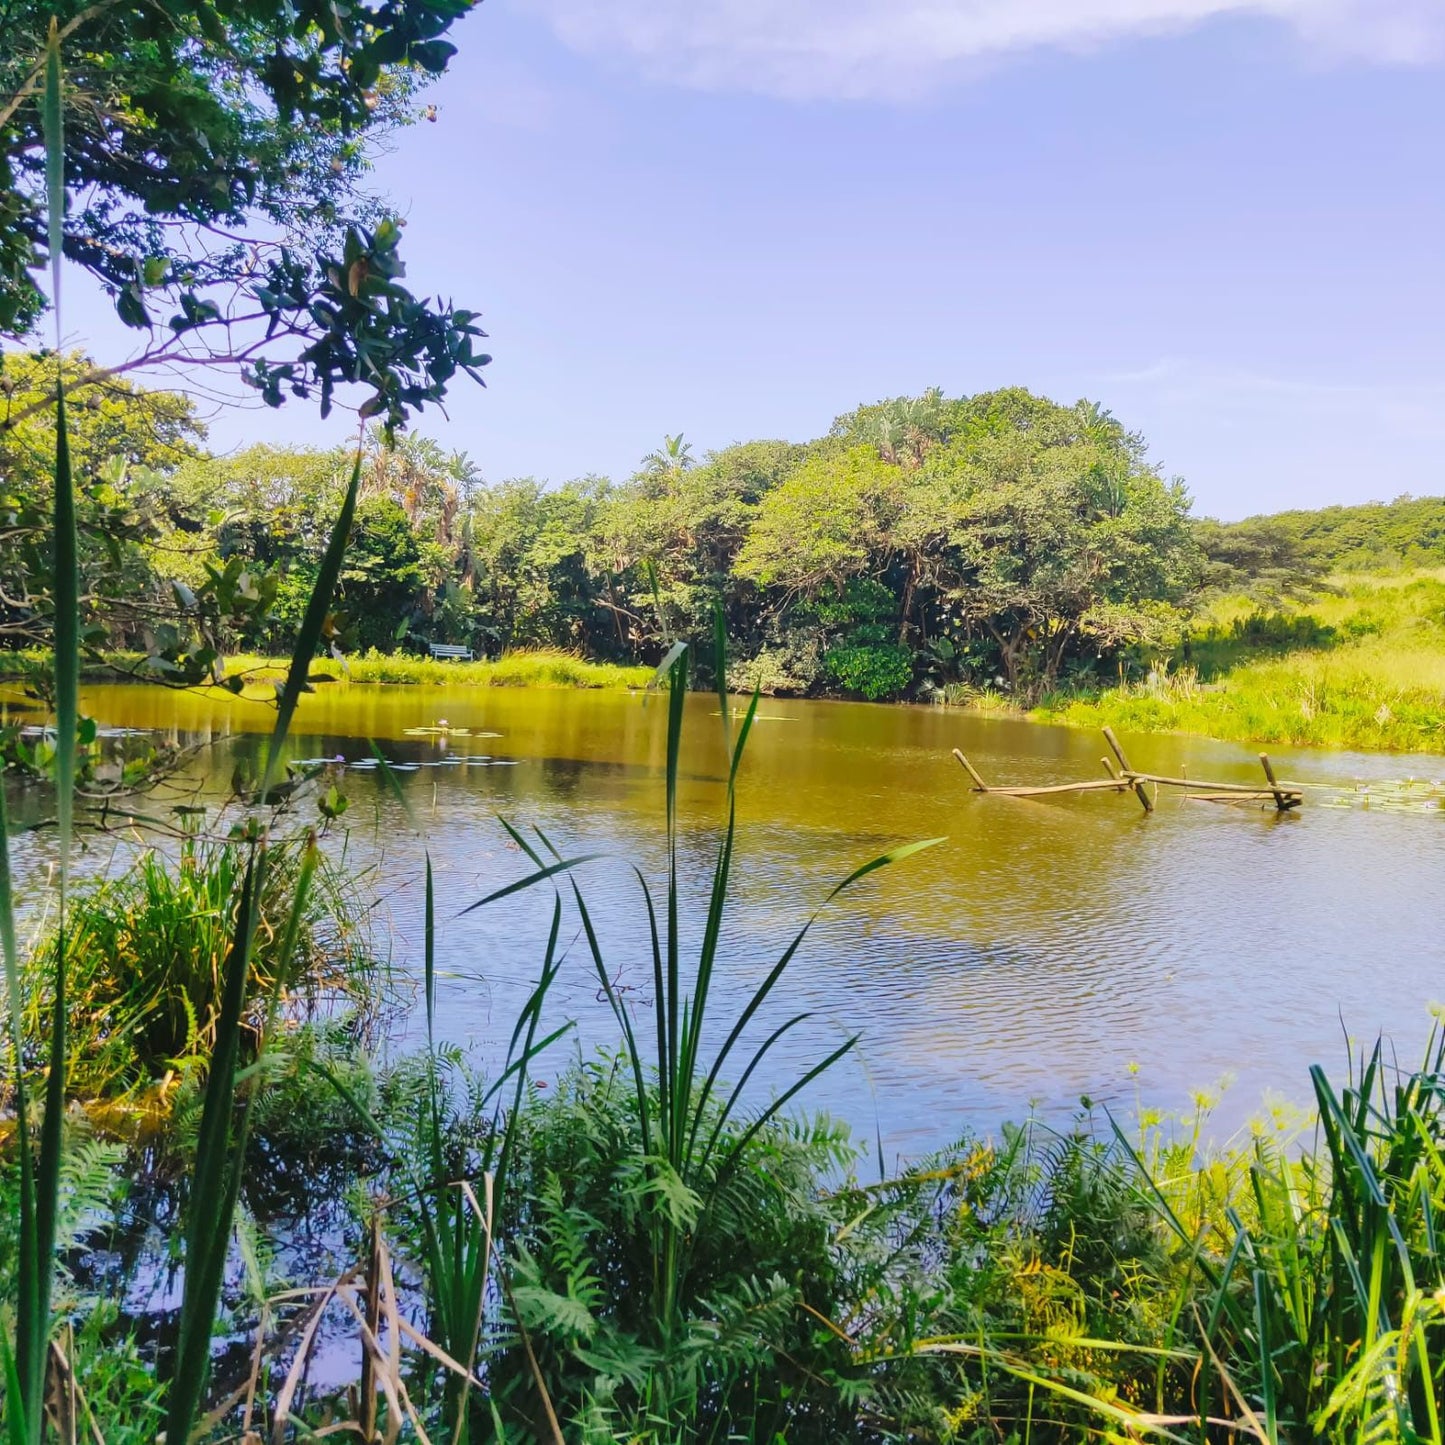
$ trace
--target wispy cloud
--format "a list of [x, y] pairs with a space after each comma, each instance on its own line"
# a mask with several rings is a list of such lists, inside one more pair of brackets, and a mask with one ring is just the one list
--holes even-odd
[[1345, 416], [1355, 425], [1386, 431], [1398, 440], [1418, 440], [1445, 443], [1445, 378], [1432, 376], [1366, 381], [1281, 375], [1168, 357], [1136, 370], [1109, 374], [1101, 378], [1112, 393], [1126, 388], [1150, 395], [1161, 405], [1227, 421], [1252, 412], [1274, 415], [1290, 414], [1336, 425]]
[[1445, 375], [1412, 371], [1405, 377], [1322, 375], [1268, 371], [1179, 357], [1097, 377], [1093, 390], [1107, 397], [1116, 413], [1156, 444], [1157, 460], [1167, 471], [1182, 470], [1204, 514], [1235, 518], [1295, 506], [1389, 498], [1407, 490], [1418, 495], [1439, 495], [1445, 480], [1440, 461], [1445, 439]]
[[1036, 48], [1090, 49], [1126, 38], [1182, 31], [1221, 16], [1253, 16], [1286, 24], [1312, 49], [1387, 63], [1422, 63], [1445, 55], [1445, 0], [525, 0], [526, 8], [541, 16], [565, 43], [579, 50], [631, 60], [654, 78], [706, 89], [745, 89], [798, 98], [903, 98], [944, 82], [973, 64]]

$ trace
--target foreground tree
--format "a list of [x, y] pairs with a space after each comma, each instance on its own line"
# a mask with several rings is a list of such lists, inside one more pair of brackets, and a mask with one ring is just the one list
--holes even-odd
[[77, 202], [64, 219], [64, 255], [101, 282], [123, 322], [145, 334], [137, 356], [91, 373], [88, 380], [163, 362], [236, 365], [273, 406], [288, 396], [317, 399], [325, 415], [338, 388], [358, 383], [368, 390], [361, 408], [397, 426], [420, 405], [437, 400], [458, 371], [475, 375], [488, 359], [475, 351], [474, 314], [418, 300], [401, 283], [400, 228], [362, 183], [378, 138], [419, 113], [415, 92], [455, 51], [444, 35], [472, 0], [404, 0], [378, 7], [337, 5], [328, 0], [210, 0], [196, 7], [151, 0], [10, 0], [3, 12], [4, 44], [0, 49], [0, 337], [26, 338], [48, 303], [33, 272], [46, 250], [41, 94], [47, 36], [55, 23], [66, 72], [66, 182]]
[[[288, 398], [313, 399], [324, 417], [342, 399], [391, 433], [442, 396], [459, 374], [481, 380], [474, 313], [415, 297], [402, 282], [401, 227], [363, 184], [375, 143], [418, 114], [417, 91], [454, 53], [444, 35], [471, 0], [401, 0], [373, 9], [315, 0], [215, 0], [192, 8], [158, 0], [9, 0], [0, 13], [0, 479], [11, 498], [13, 525], [0, 543], [2, 569], [0, 626], [22, 641], [43, 639], [53, 610], [44, 558], [25, 552], [47, 501], [32, 477], [34, 456], [55, 456], [53, 403], [62, 379], [76, 419], [96, 397], [95, 445], [73, 457], [81, 498], [105, 509], [91, 530], [105, 537], [114, 572], [135, 561], [120, 545], [144, 539], [165, 548], [166, 523], [130, 514], [142, 492], [154, 503], [153, 470], [123, 432], [156, 422], [148, 455], [160, 448], [168, 465], [185, 458], [169, 441], [193, 413], [121, 383], [121, 376], [159, 365], [233, 369], [275, 407]], [[218, 673], [222, 634], [235, 624], [264, 630], [281, 579], [259, 577], [238, 558], [209, 565], [177, 556], [166, 589], [135, 571], [119, 586], [90, 588], [82, 599], [92, 641], [144, 645], [159, 671], [189, 683]], [[36, 326], [55, 298], [42, 289], [40, 261], [52, 261], [44, 106], [48, 57], [58, 57], [57, 97], [66, 140], [57, 156], [71, 203], [59, 211], [59, 250], [98, 281], [139, 338], [135, 353], [109, 366], [35, 353]], [[285, 538], [255, 538], [257, 552], [293, 550]], [[100, 421], [125, 412], [109, 450]], [[161, 509], [180, 530], [200, 530], [166, 502]], [[145, 617], [121, 615], [126, 595]], [[314, 513], [298, 529], [323, 527], [326, 519]]]

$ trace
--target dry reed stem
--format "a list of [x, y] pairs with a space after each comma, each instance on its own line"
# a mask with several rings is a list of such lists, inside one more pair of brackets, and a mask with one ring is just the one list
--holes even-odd
[[1270, 1439], [1268, 1432], [1235, 1384], [1211, 1342], [1196, 1302], [1194, 1311], [1201, 1339], [1220, 1377], [1240, 1410], [1250, 1432], [1265, 1445], [1269, 1445]]
[[265, 1343], [269, 1320], [269, 1304], [263, 1300], [257, 1326], [255, 1346], [253, 1350], [251, 1369], [245, 1387], [245, 1401], [241, 1430], [243, 1442], [259, 1441], [259, 1436], [251, 1429], [262, 1359], [265, 1351]]
[[286, 1424], [290, 1417], [290, 1407], [304, 1372], [324, 1310], [339, 1288], [339, 1282], [322, 1288], [318, 1293], [303, 1327], [296, 1354], [281, 1390], [277, 1397], [272, 1426], [272, 1445], [284, 1445]]
[[[363, 1346], [372, 1352], [378, 1364], [384, 1367], [377, 1374], [378, 1383], [390, 1407], [384, 1439], [388, 1445], [393, 1445], [399, 1435], [403, 1416], [412, 1414], [409, 1407], [404, 1407], [398, 1387], [399, 1372], [387, 1350], [383, 1348], [378, 1337], [367, 1325], [364, 1314], [350, 1295], [337, 1291], [334, 1296], [342, 1301], [352, 1312], [360, 1329]], [[418, 1428], [423, 1445], [431, 1445], [425, 1433]]]
[[62, 1445], [76, 1445], [76, 1396], [77, 1386], [73, 1369], [57, 1338], [52, 1338], [49, 1343], [45, 1411]]
[[[372, 1445], [376, 1434], [376, 1385], [374, 1363], [369, 1351], [363, 1348], [361, 1352], [361, 1368], [359, 1384], [358, 1420], [364, 1445]], [[379, 1328], [380, 1302], [378, 1283], [381, 1242], [380, 1212], [372, 1216], [366, 1280], [366, 1320], [373, 1333]]]
[[538, 1390], [551, 1434], [555, 1445], [567, 1445], [528, 1333], [517, 1310], [509, 1282], [504, 1275], [502, 1279], [502, 1287], [509, 1307], [515, 1320], [533, 1378]]
[[[483, 1227], [484, 1241], [483, 1278], [489, 1273], [493, 1245], [494, 1203], [494, 1175], [488, 1171], [484, 1177], [484, 1190], [487, 1202], [485, 1210], [481, 1207], [469, 1182], [462, 1179], [460, 1186], [469, 1205]], [[479, 1348], [485, 1303], [485, 1291], [479, 1295], [477, 1313], [467, 1361], [466, 1380], [454, 1427], [452, 1445], [459, 1445], [472, 1387], [477, 1354]]]

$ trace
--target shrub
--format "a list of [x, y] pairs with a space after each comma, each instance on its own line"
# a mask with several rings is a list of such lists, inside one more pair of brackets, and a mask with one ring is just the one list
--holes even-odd
[[[510, 1244], [513, 1300], [561, 1417], [583, 1425], [583, 1439], [677, 1439], [648, 1417], [664, 1410], [670, 1426], [694, 1431], [685, 1438], [826, 1441], [844, 1437], [853, 1423], [853, 1406], [830, 1379], [853, 1368], [849, 1349], [825, 1323], [850, 1309], [833, 1240], [844, 1219], [821, 1185], [855, 1157], [846, 1128], [827, 1119], [772, 1119], [747, 1142], [748, 1115], [723, 1124], [725, 1149], [744, 1143], [706, 1199], [675, 1177], [665, 1189], [647, 1157], [634, 1087], [625, 1058], [607, 1057], [573, 1068], [553, 1095], [535, 1098], [522, 1118], [511, 1185]], [[674, 1320], [659, 1320], [654, 1309], [659, 1221], [666, 1214], [682, 1224], [693, 1244]], [[535, 1388], [525, 1351], [518, 1340], [488, 1367], [500, 1395], [523, 1399]], [[720, 1123], [721, 1106], [707, 1109], [704, 1132]], [[660, 1100], [653, 1089], [648, 1109], [655, 1113]]]
[[1287, 649], [1305, 647], [1323, 647], [1331, 645], [1336, 640], [1336, 630], [1310, 613], [1294, 613], [1257, 610], [1245, 616], [1234, 620], [1230, 629], [1232, 641], [1250, 647]]
[[795, 648], [771, 648], [765, 646], [753, 659], [732, 662], [727, 668], [727, 684], [729, 692], [747, 694], [756, 691], [768, 696], [801, 696], [807, 694], [816, 680], [819, 671], [816, 647], [807, 653]]
[[906, 647], [894, 644], [861, 644], [834, 647], [824, 656], [827, 672], [848, 691], [873, 701], [895, 698], [908, 686], [912, 676], [912, 655]]

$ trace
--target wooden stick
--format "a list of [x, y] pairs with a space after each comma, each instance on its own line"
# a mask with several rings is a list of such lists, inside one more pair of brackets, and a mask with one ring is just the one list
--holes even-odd
[[[1143, 773], [1129, 772], [1127, 778], [1153, 783], [1159, 786], [1175, 787], [1187, 790], [1201, 790], [1213, 792], [1266, 793], [1273, 794], [1274, 789], [1251, 784], [1236, 784], [1220, 782], [1210, 782]], [[1287, 783], [1278, 783], [1278, 790], [1289, 796], [1302, 796], [1302, 790], [1298, 785]]]
[[1273, 801], [1280, 813], [1301, 806], [1304, 792], [1298, 785], [1279, 782], [1265, 753], [1259, 755], [1268, 783], [1267, 789], [1248, 784], [1221, 783], [1135, 771], [1130, 765], [1112, 729], [1106, 726], [1102, 733], [1115, 756], [1100, 759], [1107, 778], [1043, 786], [989, 786], [961, 751], [953, 748], [953, 755], [968, 773], [977, 792], [1016, 797], [1041, 797], [1100, 791], [1121, 792], [1132, 789], [1148, 814], [1156, 810], [1146, 786], [1181, 788], [1190, 797], [1200, 801], [1221, 802]]
[[1151, 814], [1154, 810], [1153, 804], [1141, 779], [1142, 775], [1134, 774], [1111, 728], [1106, 725], [1103, 729], [1104, 738], [1118, 761], [1121, 773], [1130, 779], [1136, 794], [1146, 814]]
[[[1236, 791], [1224, 792], [1207, 792], [1191, 791], [1185, 794], [1185, 801], [1199, 801], [1223, 803], [1241, 803], [1273, 801], [1275, 796], [1271, 790], [1264, 789], [1248, 793]], [[1295, 805], [1286, 801], [1286, 807]]]
[[956, 747], [953, 751], [953, 755], [968, 773], [973, 781], [975, 790], [981, 792], [991, 791], [963, 753]]
[[1078, 792], [1099, 791], [1125, 792], [1133, 785], [1128, 779], [1087, 780], [1074, 783], [1042, 786], [993, 786], [984, 790], [992, 795], [1029, 796], [1054, 795]]
[[1277, 782], [1271, 762], [1266, 753], [1260, 752], [1259, 757], [1262, 767], [1273, 793], [1277, 809], [1281, 813], [1285, 811], [1288, 805], [1285, 800], [1285, 794]]

